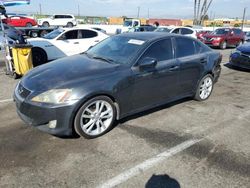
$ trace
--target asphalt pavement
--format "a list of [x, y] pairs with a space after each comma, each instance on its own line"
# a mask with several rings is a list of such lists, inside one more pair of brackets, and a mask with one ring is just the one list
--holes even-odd
[[223, 51], [222, 73], [219, 81], [215, 86], [212, 96], [206, 102], [199, 102], [188, 99], [181, 100], [122, 120], [111, 132], [97, 139], [89, 140], [82, 138], [58, 138], [42, 132], [34, 128], [26, 126], [19, 118], [15, 111], [15, 105], [11, 100], [14, 87], [18, 80], [14, 80], [4, 74], [3, 66], [0, 66], [0, 166], [0, 187], [30, 187], [34, 188], [40, 187], [134, 187], [159, 188], [163, 187], [180, 188], [211, 188], [240, 188], [250, 188], [250, 182], [250, 72], [233, 69], [226, 65], [231, 49]]

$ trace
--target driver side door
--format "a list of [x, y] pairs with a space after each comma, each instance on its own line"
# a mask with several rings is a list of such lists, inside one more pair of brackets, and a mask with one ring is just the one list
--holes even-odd
[[[179, 65], [177, 61], [174, 57], [172, 42], [172, 38], [166, 38], [168, 39], [163, 39], [152, 44], [144, 53], [139, 60], [136, 66], [132, 67], [134, 86], [132, 97], [133, 110], [138, 111], [148, 108], [152, 106], [160, 104], [175, 98], [178, 93], [179, 87], [179, 83], [178, 79], [179, 73]], [[140, 64], [148, 58], [154, 59], [158, 62], [155, 66], [146, 68], [141, 68]]]

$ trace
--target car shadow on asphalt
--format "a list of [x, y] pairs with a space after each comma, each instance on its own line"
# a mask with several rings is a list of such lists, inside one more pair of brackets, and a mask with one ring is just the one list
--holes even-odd
[[230, 69], [243, 72], [249, 72], [250, 74], [250, 69], [240, 68], [242, 67], [233, 66], [233, 65], [229, 63], [225, 63], [224, 66]]
[[192, 100], [192, 98], [190, 97], [188, 98], [181, 99], [173, 102], [172, 102], [156, 107], [151, 109], [136, 113], [136, 114], [128, 116], [119, 120], [118, 122], [117, 120], [117, 125], [122, 124], [128, 121], [139, 118], [143, 116], [144, 116], [154, 113], [158, 111], [160, 111], [164, 109], [169, 108], [176, 105]]
[[145, 188], [180, 188], [180, 185], [178, 181], [172, 178], [165, 174], [163, 175], [157, 175], [153, 174], [151, 178], [148, 181], [145, 186]]

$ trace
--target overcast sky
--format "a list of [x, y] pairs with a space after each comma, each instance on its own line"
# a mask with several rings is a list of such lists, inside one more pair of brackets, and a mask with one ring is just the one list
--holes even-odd
[[[137, 15], [138, 7], [140, 7], [140, 17], [148, 18], [148, 8], [150, 18], [193, 18], [193, 8], [194, 0], [31, 0], [31, 5], [24, 6], [10, 7], [7, 8], [7, 12], [29, 13], [39, 12], [39, 2], [42, 7], [42, 13], [46, 14], [65, 13], [72, 13], [76, 15], [78, 14], [78, 4], [80, 8], [80, 14], [86, 16], [121, 16], [136, 17]], [[210, 16], [218, 18], [219, 17], [226, 17], [233, 18], [237, 17], [242, 18], [243, 12], [244, 7], [248, 7], [247, 13], [246, 15], [249, 20], [250, 18], [250, 0], [214, 0], [212, 5], [208, 13]]]

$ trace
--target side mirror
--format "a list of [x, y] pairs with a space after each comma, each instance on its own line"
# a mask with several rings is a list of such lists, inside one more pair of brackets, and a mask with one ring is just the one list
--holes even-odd
[[142, 62], [141, 60], [138, 65], [140, 70], [148, 69], [153, 68], [157, 65], [157, 60], [154, 58], [147, 57], [143, 59], [142, 58]]

